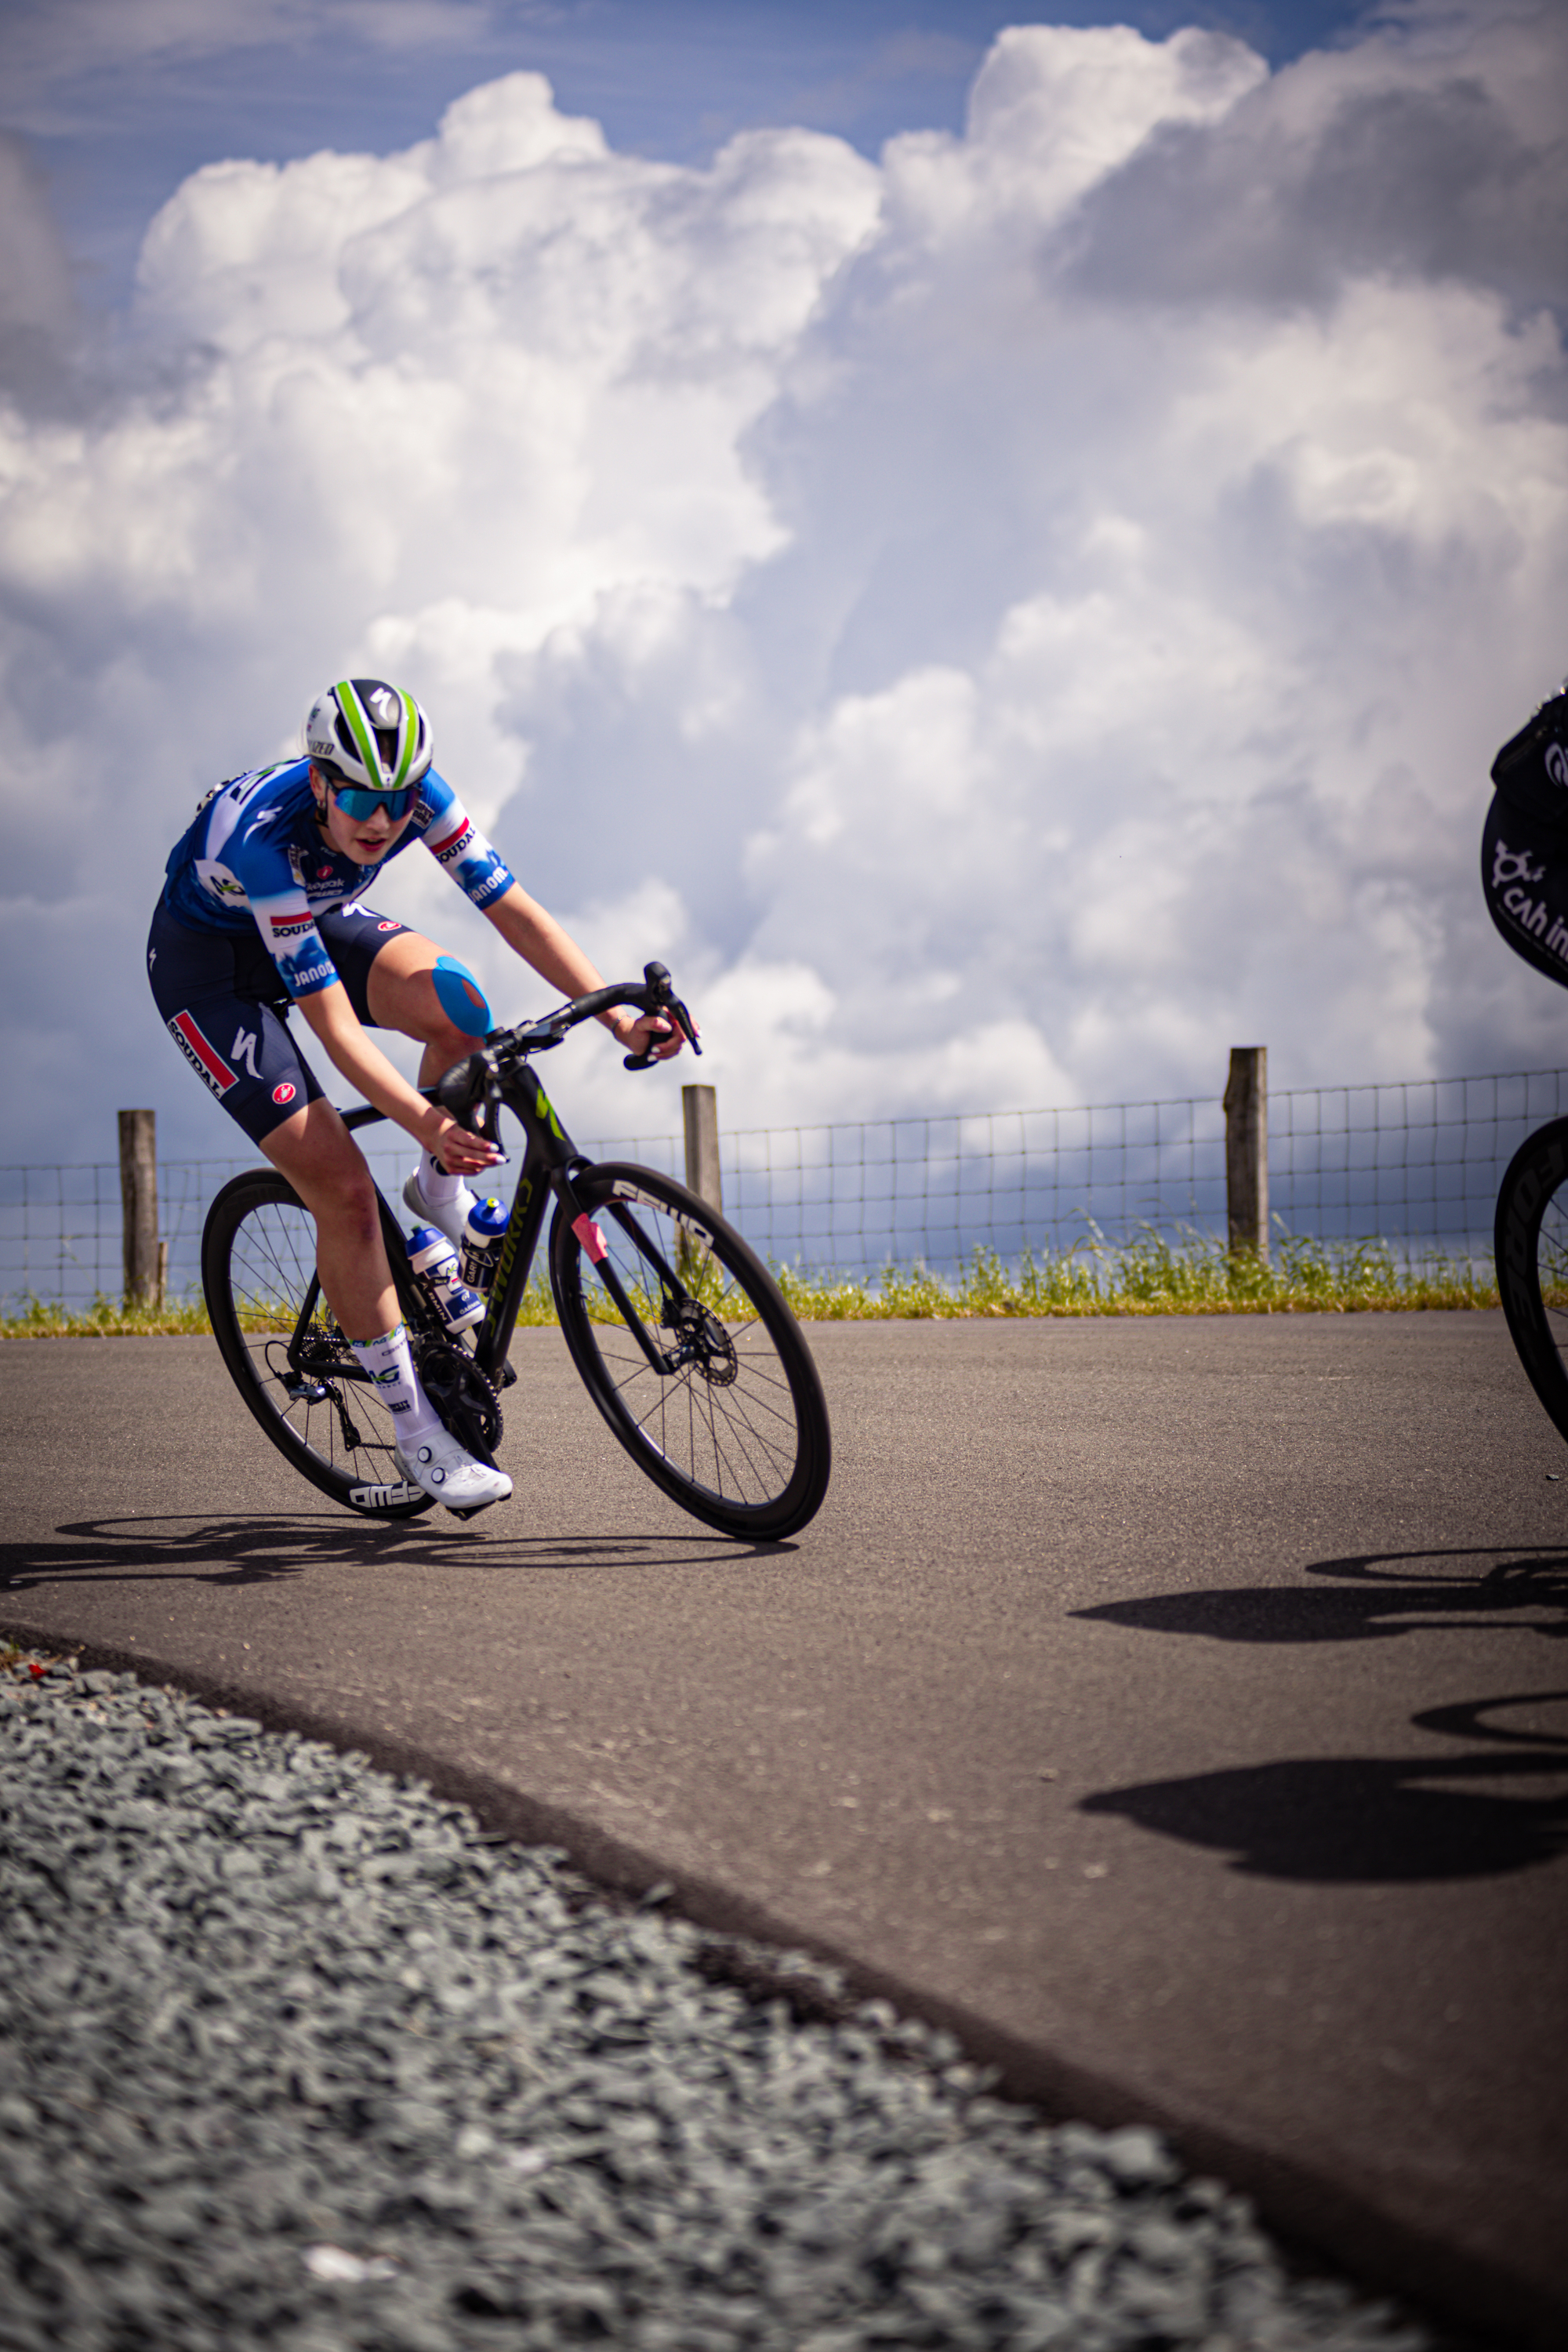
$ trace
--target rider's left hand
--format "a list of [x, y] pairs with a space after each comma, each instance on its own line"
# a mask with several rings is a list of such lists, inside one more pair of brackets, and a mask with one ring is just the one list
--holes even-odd
[[685, 1040], [677, 1025], [662, 1014], [647, 1014], [635, 1018], [627, 1016], [616, 1024], [615, 1032], [618, 1045], [628, 1054], [643, 1055], [651, 1052], [657, 1060], [668, 1060], [681, 1052]]

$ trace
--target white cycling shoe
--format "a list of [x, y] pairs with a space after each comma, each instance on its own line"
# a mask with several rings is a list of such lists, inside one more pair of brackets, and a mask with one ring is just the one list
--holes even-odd
[[402, 1476], [452, 1510], [464, 1516], [508, 1498], [513, 1491], [510, 1476], [477, 1460], [445, 1429], [437, 1425], [395, 1446], [395, 1459]]
[[464, 1183], [453, 1198], [437, 1205], [426, 1201], [420, 1187], [416, 1172], [407, 1177], [402, 1192], [405, 1203], [418, 1223], [436, 1226], [461, 1251], [466, 1220], [478, 1202], [478, 1196]]

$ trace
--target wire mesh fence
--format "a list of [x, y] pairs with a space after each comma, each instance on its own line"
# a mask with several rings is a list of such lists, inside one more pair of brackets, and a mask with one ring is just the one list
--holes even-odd
[[[0, 1312], [13, 1315], [35, 1298], [78, 1307], [100, 1295], [119, 1298], [124, 1286], [121, 1176], [117, 1162], [65, 1167], [0, 1166]], [[258, 1152], [229, 1159], [158, 1161], [159, 1231], [167, 1247], [167, 1290], [171, 1300], [199, 1294], [201, 1233], [212, 1198], [232, 1176], [262, 1164]], [[403, 1184], [414, 1163], [415, 1146], [404, 1139], [365, 1153], [378, 1186], [401, 1214]], [[681, 1147], [676, 1138], [632, 1139], [585, 1148], [595, 1157], [632, 1158], [673, 1174]]]
[[[1114, 1245], [1143, 1231], [1226, 1236], [1225, 1114], [1218, 1097], [724, 1132], [721, 1148], [725, 1212], [763, 1257], [814, 1269], [872, 1276], [890, 1262], [951, 1271], [984, 1249], [1013, 1261], [1026, 1248], [1058, 1253], [1096, 1234]], [[1488, 1256], [1495, 1192], [1509, 1157], [1535, 1125], [1568, 1110], [1568, 1071], [1554, 1071], [1273, 1092], [1268, 1098], [1268, 1181], [1275, 1224], [1321, 1241], [1381, 1239], [1401, 1255]], [[74, 1306], [121, 1290], [122, 1248], [120, 1169], [107, 1162], [83, 1166], [0, 1168], [0, 1297], [7, 1312], [34, 1297]], [[233, 1173], [257, 1163], [256, 1156], [158, 1163], [160, 1232], [168, 1247], [168, 1291], [176, 1297], [198, 1286], [201, 1229], [211, 1197]], [[670, 1137], [607, 1139], [584, 1147], [594, 1157], [625, 1159], [681, 1173], [683, 1140]], [[412, 1149], [404, 1141], [366, 1152], [381, 1189], [398, 1205]]]
[[[752, 1244], [773, 1259], [856, 1273], [911, 1260], [948, 1272], [984, 1249], [1013, 1261], [1026, 1248], [1058, 1253], [1093, 1236], [1121, 1244], [1142, 1232], [1226, 1237], [1226, 1117], [1218, 1097], [742, 1132], [723, 1138], [724, 1206]], [[1401, 1256], [1488, 1257], [1497, 1188], [1511, 1153], [1535, 1126], [1568, 1108], [1568, 1071], [1277, 1091], [1268, 1097], [1268, 1184], [1274, 1227], [1322, 1241], [1380, 1239]]]

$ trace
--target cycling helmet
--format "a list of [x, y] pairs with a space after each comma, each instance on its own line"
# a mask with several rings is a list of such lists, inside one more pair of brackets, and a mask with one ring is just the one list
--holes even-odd
[[382, 792], [395, 792], [417, 784], [432, 764], [433, 737], [427, 718], [415, 698], [381, 680], [363, 677], [339, 682], [321, 695], [311, 708], [306, 724], [306, 755], [342, 782]]

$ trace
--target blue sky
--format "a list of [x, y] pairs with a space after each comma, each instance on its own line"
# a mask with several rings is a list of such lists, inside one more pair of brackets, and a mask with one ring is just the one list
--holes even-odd
[[41, 167], [92, 308], [122, 303], [144, 226], [183, 179], [204, 163], [237, 155], [289, 160], [328, 147], [386, 153], [427, 135], [444, 107], [468, 89], [523, 65], [548, 75], [563, 110], [597, 118], [616, 150], [697, 164], [737, 130], [792, 123], [835, 132], [872, 156], [889, 135], [916, 127], [958, 130], [973, 78], [997, 29], [1007, 24], [1129, 25], [1157, 39], [1190, 23], [1235, 33], [1276, 66], [1341, 38], [1369, 12], [1351, 0], [1086, 0], [1009, 10], [981, 0], [7, 0], [0, 27], [0, 126], [23, 137]]

